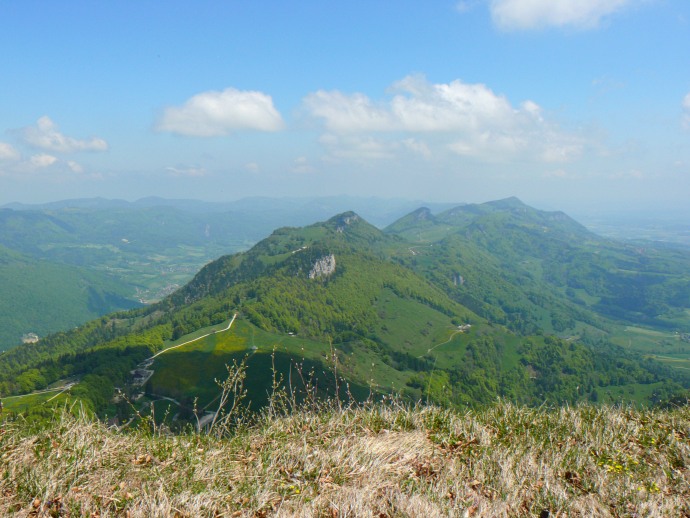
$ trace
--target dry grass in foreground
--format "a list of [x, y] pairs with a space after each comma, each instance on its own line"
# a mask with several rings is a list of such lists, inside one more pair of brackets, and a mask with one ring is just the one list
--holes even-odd
[[0, 434], [0, 516], [115, 516], [138, 517], [169, 516], [323, 517], [484, 516], [690, 516], [690, 407], [669, 411], [652, 411], [588, 406], [554, 409], [531, 409], [501, 402], [490, 409], [461, 413], [434, 408], [409, 408], [394, 404], [342, 410], [331, 408], [264, 417], [224, 439], [195, 434], [172, 436], [140, 432], [116, 432], [97, 421], [63, 412], [45, 429], [29, 430], [20, 420], [4, 424]]

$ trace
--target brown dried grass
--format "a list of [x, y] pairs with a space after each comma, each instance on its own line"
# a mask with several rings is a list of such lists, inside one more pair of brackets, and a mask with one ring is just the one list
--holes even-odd
[[552, 516], [690, 516], [690, 409], [686, 407], [670, 411], [586, 406], [534, 410], [502, 402], [485, 410], [462, 413], [430, 407], [411, 408], [394, 403], [344, 409], [323, 406], [282, 415], [266, 415], [222, 438], [199, 434], [168, 435], [142, 431], [118, 432], [91, 418], [60, 412], [49, 426], [31, 430], [20, 420], [4, 423], [0, 435], [0, 516], [93, 516], [106, 517], [201, 516], [286, 517], [290, 516], [343, 517], [539, 516], [545, 510]]

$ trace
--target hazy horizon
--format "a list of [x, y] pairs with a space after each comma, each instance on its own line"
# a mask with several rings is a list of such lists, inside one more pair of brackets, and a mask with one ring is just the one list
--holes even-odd
[[[106, 197], [66, 198], [33, 203], [15, 202], [0, 204], [0, 209], [7, 208], [25, 210], [37, 210], [73, 207], [104, 208], [111, 204], [125, 203], [134, 206], [173, 206], [180, 208], [220, 211], [246, 209], [248, 203], [257, 202], [257, 211], [265, 207], [265, 202], [276, 202], [274, 209], [279, 207], [287, 212], [292, 204], [295, 212], [303, 211], [308, 204], [323, 202], [335, 203], [331, 212], [321, 210], [323, 217], [329, 217], [343, 211], [353, 210], [366, 218], [371, 217], [370, 223], [382, 228], [399, 218], [419, 208], [426, 207], [436, 214], [454, 207], [475, 203], [481, 204], [506, 199], [498, 198], [469, 202], [460, 200], [445, 202], [401, 197], [387, 198], [372, 196], [341, 195], [323, 196], [250, 196], [227, 200], [213, 201], [196, 198], [168, 198], [152, 195], [139, 198], [110, 198]], [[640, 225], [655, 225], [660, 235], [674, 228], [684, 230], [683, 235], [690, 229], [685, 222], [690, 215], [690, 206], [668, 207], [644, 207], [640, 206], [614, 207], [604, 205], [597, 207], [573, 204], [567, 207], [547, 203], [527, 204], [539, 210], [563, 212], [577, 221], [599, 232], [609, 230], [610, 235], [621, 237], [626, 235], [625, 229], [631, 232]], [[381, 204], [377, 209], [367, 210], [372, 203]], [[614, 229], [620, 230], [623, 234], [618, 234]], [[679, 240], [686, 240], [679, 235]]]
[[690, 73], [684, 52], [690, 37], [690, 4], [676, 0], [472, 0], [391, 4], [355, 2], [328, 6], [311, 0], [290, 6], [277, 2], [143, 2], [51, 4], [33, 1], [0, 5], [0, 44], [5, 51], [4, 80], [0, 86], [0, 206], [14, 202], [34, 204], [67, 199], [99, 197], [132, 201], [151, 196], [219, 202], [258, 196], [276, 198], [344, 195], [448, 203], [478, 203], [514, 196], [537, 208], [572, 213], [618, 211], [685, 213], [690, 186]]

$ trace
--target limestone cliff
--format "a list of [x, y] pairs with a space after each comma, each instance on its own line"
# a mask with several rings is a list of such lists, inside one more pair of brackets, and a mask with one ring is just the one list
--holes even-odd
[[335, 255], [331, 254], [326, 256], [322, 257], [315, 262], [309, 274], [309, 278], [312, 279], [331, 275], [335, 271], [336, 265]]

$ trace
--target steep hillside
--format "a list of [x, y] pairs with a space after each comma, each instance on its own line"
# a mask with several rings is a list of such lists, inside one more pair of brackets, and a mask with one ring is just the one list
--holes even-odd
[[[683, 332], [690, 332], [690, 323], [686, 313], [690, 305], [690, 255], [677, 250], [632, 246], [602, 238], [588, 231], [563, 213], [537, 211], [512, 198], [481, 205], [462, 206], [437, 215], [420, 219], [409, 216], [387, 228], [387, 232], [404, 237], [415, 243], [414, 256], [408, 264], [419, 263], [417, 271], [425, 271], [425, 276], [438, 275], [439, 265], [445, 265], [445, 275], [456, 284], [459, 279], [471, 279], [457, 293], [477, 298], [477, 279], [472, 279], [473, 271], [480, 271], [484, 282], [489, 277], [507, 282], [541, 306], [537, 300], [545, 297], [558, 314], [553, 316], [553, 330], [576, 332], [576, 321], [597, 325], [593, 314], [637, 325], [642, 324]], [[578, 314], [572, 321], [564, 322], [562, 315], [568, 312]], [[509, 314], [509, 302], [502, 301], [498, 304]], [[496, 292], [505, 293], [506, 289], [497, 287]], [[545, 323], [531, 322], [542, 328]], [[524, 314], [535, 313], [527, 309]]]
[[0, 246], [0, 283], [3, 292], [0, 301], [0, 351], [20, 344], [24, 334], [33, 333], [42, 337], [49, 333], [72, 328], [77, 325], [107, 313], [139, 306], [132, 291], [118, 282], [116, 278], [104, 272], [89, 271], [66, 265], [35, 259]]
[[[411, 208], [411, 202], [398, 200], [371, 200], [342, 197], [313, 199], [248, 199], [224, 203], [208, 203], [192, 200], [172, 200], [148, 198], [132, 202], [99, 198], [63, 201], [41, 205], [12, 204], [0, 209], [0, 245], [24, 256], [25, 261], [39, 261], [44, 271], [35, 276], [37, 288], [34, 292], [31, 283], [10, 279], [0, 296], [5, 325], [0, 330], [0, 350], [18, 343], [18, 336], [33, 329], [41, 335], [66, 329], [107, 312], [132, 306], [112, 303], [97, 305], [97, 310], [85, 314], [79, 302], [67, 291], [58, 308], [39, 311], [33, 309], [53, 305], [62, 278], [73, 281], [78, 267], [80, 277], [92, 279], [117, 278], [117, 293], [130, 299], [150, 303], [160, 300], [188, 282], [202, 266], [223, 255], [247, 249], [282, 224], [302, 225], [331, 215], [349, 205], [362, 207], [378, 221], [388, 223]], [[92, 291], [100, 293], [99, 281], [95, 281]], [[21, 304], [17, 304], [17, 293], [21, 293]], [[60, 275], [61, 270], [73, 273]], [[47, 281], [43, 290], [41, 280]]]

